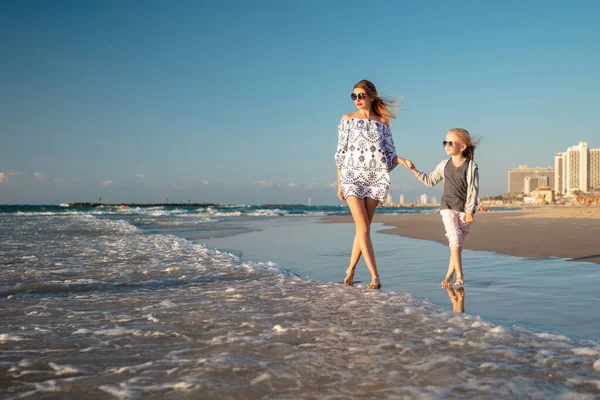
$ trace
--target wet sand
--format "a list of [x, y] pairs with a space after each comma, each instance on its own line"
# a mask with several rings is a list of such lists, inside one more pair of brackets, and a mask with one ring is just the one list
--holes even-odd
[[[555, 257], [579, 261], [600, 263], [600, 208], [577, 208], [555, 207], [551, 208], [511, 211], [480, 212], [475, 215], [475, 222], [471, 227], [471, 231], [464, 244], [465, 249], [485, 251], [528, 258], [541, 259]], [[429, 214], [375, 215], [374, 220], [390, 227], [378, 232], [432, 241], [447, 244], [444, 228], [439, 214]], [[323, 223], [352, 223], [352, 216], [334, 216], [322, 219]]]

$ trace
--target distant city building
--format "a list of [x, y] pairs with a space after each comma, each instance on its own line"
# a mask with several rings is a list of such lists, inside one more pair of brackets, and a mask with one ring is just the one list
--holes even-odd
[[543, 204], [549, 204], [555, 202], [555, 191], [548, 187], [544, 188], [539, 188], [535, 190], [530, 193], [534, 203]]
[[434, 196], [432, 196], [431, 199], [431, 205], [438, 205], [437, 198]]
[[[521, 165], [517, 168], [510, 169], [508, 173], [508, 193], [513, 193], [517, 194], [528, 193], [538, 187], [545, 187], [550, 186], [553, 190], [555, 182], [555, 170], [551, 167], [540, 167], [530, 168], [526, 165]], [[526, 177], [528, 184], [528, 192], [526, 192]]]
[[562, 193], [563, 183], [563, 153], [557, 153], [555, 156], [555, 182], [554, 186], [556, 194], [557, 193]]
[[523, 194], [528, 195], [533, 191], [538, 188], [550, 187], [550, 178], [547, 176], [526, 176], [524, 179], [524, 189]]
[[405, 204], [405, 199], [403, 194], [401, 194], [399, 200], [399, 204], [401, 204], [401, 205]]
[[579, 144], [568, 148], [565, 152], [555, 154], [555, 168], [557, 172], [554, 179], [556, 192], [566, 195], [579, 191], [587, 193], [600, 186], [600, 149], [589, 149], [587, 142], [579, 142]]
[[388, 192], [388, 193], [386, 197], [385, 204], [393, 204], [393, 200], [392, 195]]
[[589, 149], [588, 166], [589, 172], [588, 176], [589, 176], [589, 189], [590, 191], [595, 189], [600, 188], [600, 147], [595, 149]]
[[428, 204], [428, 198], [427, 194], [422, 194], [420, 197], [419, 204], [424, 205]]

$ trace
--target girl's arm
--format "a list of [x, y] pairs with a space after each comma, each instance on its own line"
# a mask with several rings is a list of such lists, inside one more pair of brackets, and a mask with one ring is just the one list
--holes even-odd
[[426, 174], [415, 169], [415, 168], [411, 169], [414, 175], [423, 183], [428, 186], [433, 186], [439, 183], [443, 178], [443, 170], [447, 161], [448, 160], [443, 160], [445, 161], [440, 162], [434, 171], [429, 174]]
[[477, 165], [473, 165], [474, 170], [471, 183], [467, 189], [467, 197], [465, 205], [465, 213], [473, 215], [475, 212], [477, 207], [477, 203], [479, 188], [479, 180], [478, 169]]

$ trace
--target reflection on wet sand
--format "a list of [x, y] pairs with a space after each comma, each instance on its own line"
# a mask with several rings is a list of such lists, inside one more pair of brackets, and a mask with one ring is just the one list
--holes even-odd
[[465, 311], [464, 305], [465, 295], [464, 287], [460, 287], [456, 289], [450, 286], [447, 290], [448, 295], [452, 304], [453, 312], [464, 313]]

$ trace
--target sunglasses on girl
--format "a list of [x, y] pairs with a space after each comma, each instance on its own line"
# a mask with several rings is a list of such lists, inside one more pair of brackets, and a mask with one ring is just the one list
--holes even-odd
[[454, 147], [456, 145], [460, 145], [460, 143], [459, 142], [451, 141], [443, 141], [443, 145], [444, 147], [447, 146]]
[[356, 99], [363, 100], [367, 97], [366, 93], [359, 93], [358, 95], [354, 93], [351, 93], [351, 99], [354, 101], [358, 100]]

